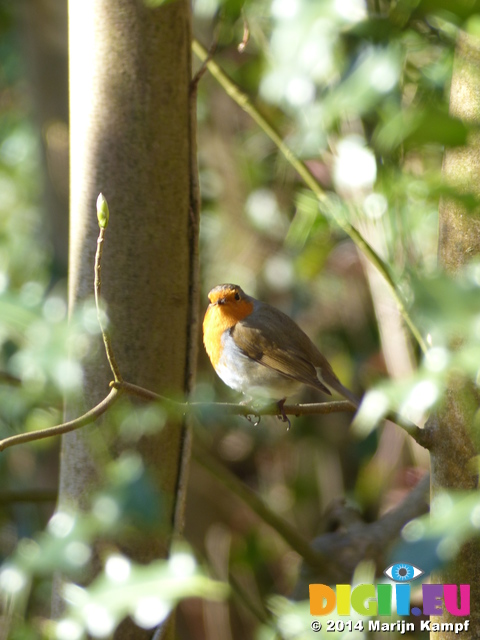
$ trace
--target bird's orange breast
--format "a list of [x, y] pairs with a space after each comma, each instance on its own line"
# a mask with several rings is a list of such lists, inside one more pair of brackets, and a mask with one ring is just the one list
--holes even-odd
[[206, 312], [203, 324], [203, 337], [205, 348], [214, 368], [216, 369], [221, 357], [223, 349], [222, 336], [227, 330], [252, 313], [253, 309], [253, 303], [247, 300], [241, 300], [234, 303], [218, 304], [210, 304]]

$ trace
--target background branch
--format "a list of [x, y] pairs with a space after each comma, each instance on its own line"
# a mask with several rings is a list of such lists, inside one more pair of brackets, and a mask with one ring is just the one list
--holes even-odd
[[253, 510], [262, 520], [273, 528], [287, 543], [293, 549], [300, 555], [309, 566], [321, 571], [327, 569], [328, 565], [327, 559], [311, 548], [307, 540], [302, 536], [286, 521], [274, 512], [250, 489], [239, 480], [236, 476], [204, 450], [197, 446], [193, 453], [193, 458], [198, 463]]
[[376, 521], [371, 523], [365, 523], [358, 512], [344, 503], [338, 504], [331, 511], [334, 517], [329, 520], [337, 529], [317, 537], [312, 543], [313, 550], [325, 557], [335, 559], [329, 564], [326, 572], [313, 571], [306, 563], [302, 568], [299, 579], [293, 594], [295, 599], [308, 598], [308, 585], [313, 582], [332, 584], [348, 583], [359, 563], [366, 560], [373, 560], [377, 567], [383, 567], [388, 548], [398, 536], [405, 524], [414, 518], [429, 512], [428, 499], [430, 476], [426, 475], [407, 496], [398, 507], [388, 512]]

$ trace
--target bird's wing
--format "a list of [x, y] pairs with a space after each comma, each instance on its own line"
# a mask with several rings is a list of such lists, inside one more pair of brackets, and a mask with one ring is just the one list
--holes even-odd
[[[307, 336], [289, 317], [275, 309], [273, 314], [269, 305], [263, 305], [255, 309], [255, 313], [240, 321], [231, 329], [232, 335], [238, 348], [242, 350], [246, 355], [261, 364], [301, 383], [317, 388], [330, 395], [332, 394], [317, 377], [315, 358], [319, 352]], [[310, 353], [312, 347], [315, 353]]]

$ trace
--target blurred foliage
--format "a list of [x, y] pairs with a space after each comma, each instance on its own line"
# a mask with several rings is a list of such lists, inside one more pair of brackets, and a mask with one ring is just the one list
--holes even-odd
[[[312, 637], [312, 628], [318, 638], [341, 638], [347, 635], [358, 640], [369, 637], [368, 630], [368, 617], [358, 615], [352, 608], [351, 615], [340, 615], [335, 611], [328, 615], [329, 626], [325, 619], [315, 618], [310, 614], [309, 602], [295, 602], [279, 596], [274, 596], [268, 601], [268, 606], [273, 615], [275, 625], [264, 625], [259, 631], [258, 640], [274, 640], [280, 636], [286, 640], [306, 640]], [[356, 570], [351, 584], [373, 583], [375, 578], [375, 567], [369, 562], [362, 562]], [[394, 622], [397, 617], [382, 617], [382, 621]]]
[[[147, 475], [139, 456], [126, 454], [106, 467], [104, 490], [92, 498], [90, 511], [81, 514], [75, 506], [64, 506], [57, 510], [48, 523], [46, 530], [34, 539], [22, 539], [15, 552], [0, 570], [0, 592], [5, 603], [9, 622], [15, 624], [17, 615], [21, 618], [34, 579], [51, 580], [55, 571], [61, 571], [64, 582], [63, 589], [67, 609], [58, 622], [44, 622], [44, 633], [59, 640], [68, 640], [108, 636], [128, 614], [141, 628], [150, 629], [162, 623], [179, 600], [186, 597], [224, 598], [228, 592], [227, 586], [209, 579], [199, 567], [189, 549], [185, 547], [173, 548], [169, 559], [156, 561], [146, 565], [135, 564], [114, 547], [115, 542], [124, 538], [129, 528], [145, 527], [147, 522], [152, 535], [162, 522], [162, 508], [157, 502], [154, 488]], [[92, 574], [94, 555], [100, 553], [103, 569], [85, 589], [69, 581]], [[102, 549], [94, 549], [98, 538], [102, 538]], [[111, 548], [106, 548], [107, 539]]]
[[[453, 280], [437, 268], [438, 207], [441, 196], [459, 201], [467, 214], [478, 211], [476, 184], [459, 191], [442, 181], [441, 168], [444, 149], [465, 144], [478, 127], [450, 116], [448, 90], [458, 29], [478, 32], [480, 9], [478, 2], [383, 0], [195, 0], [194, 33], [206, 46], [216, 42], [215, 58], [269, 119], [327, 192], [329, 217], [269, 140], [206, 74], [198, 89], [198, 139], [202, 208], [200, 239], [203, 297], [218, 282], [234, 282], [292, 315], [321, 348], [344, 383], [365, 396], [356, 431], [349, 431], [349, 415], [295, 419], [289, 434], [277, 420], [264, 418], [258, 427], [240, 418], [221, 418], [216, 411], [203, 416], [196, 433], [234, 473], [309, 540], [324, 532], [327, 508], [342, 496], [360, 508], [368, 521], [399, 502], [425, 471], [429, 459], [403, 433], [379, 422], [391, 407], [419, 422], [442, 400], [448, 379], [459, 375], [478, 385], [480, 354], [480, 267], [474, 261]], [[134, 450], [138, 441], [166, 425], [166, 408], [122, 402], [113, 406], [101, 430], [92, 430], [92, 454], [99, 457], [105, 470], [100, 493], [90, 498], [90, 509], [81, 514], [73, 505], [63, 506], [52, 516], [52, 505], [0, 503], [0, 585], [5, 605], [2, 622], [19, 639], [46, 636], [75, 640], [86, 633], [103, 638], [127, 615], [147, 629], [159, 623], [179, 600], [178, 638], [311, 638], [309, 604], [287, 600], [296, 583], [301, 559], [239, 500], [192, 463], [185, 536], [195, 551], [174, 550], [170, 560], [137, 567], [121, 549], [131, 535], [150, 540], [161, 523], [165, 496], [158, 496], [152, 474], [134, 452], [113, 462], [107, 453], [119, 438]], [[98, 348], [98, 324], [91, 302], [67, 326], [64, 282], [52, 287], [52, 242], [45, 232], [40, 165], [41, 133], [34, 121], [35, 105], [26, 78], [21, 28], [13, 3], [0, 4], [0, 369], [4, 374], [0, 391], [0, 437], [61, 422], [61, 397], [79, 392], [82, 380], [81, 360]], [[423, 518], [408, 524], [394, 556], [428, 571], [451, 559], [461, 542], [478, 533], [477, 496], [446, 496], [430, 522]], [[388, 265], [412, 317], [430, 344], [426, 355], [394, 324], [382, 326], [381, 306], [393, 303], [371, 278], [354, 245], [335, 224], [335, 214], [349, 218]], [[0, 457], [0, 484], [7, 491], [55, 488], [57, 452], [50, 441], [4, 451]], [[195, 400], [239, 399], [216, 378], [201, 349]], [[46, 622], [52, 573], [57, 569], [66, 576], [68, 611], [56, 627]], [[229, 603], [222, 600], [227, 591], [198, 568], [194, 555], [233, 587]], [[396, 344], [408, 355], [408, 368], [397, 368], [385, 355]], [[87, 588], [78, 586], [95, 564], [103, 568]], [[318, 394], [306, 390], [304, 400], [318, 401]], [[214, 598], [212, 603], [188, 596]]]
[[430, 515], [414, 519], [405, 526], [402, 532], [402, 539], [395, 547], [392, 552], [392, 560], [412, 563], [421, 567], [426, 573], [430, 573], [439, 567], [454, 560], [462, 544], [478, 534], [480, 526], [480, 498], [477, 492], [470, 493], [464, 492], [443, 492], [436, 496], [432, 502]]
[[[477, 385], [480, 359], [478, 325], [480, 305], [476, 262], [452, 279], [437, 269], [438, 207], [441, 196], [459, 201], [468, 212], [479, 212], [476, 185], [463, 185], [461, 192], [443, 181], [441, 173], [444, 148], [465, 145], [478, 128], [449, 115], [449, 89], [456, 36], [462, 27], [473, 31], [479, 7], [451, 2], [435, 3], [281, 0], [235, 3], [200, 0], [195, 3], [197, 36], [205, 46], [216, 41], [215, 59], [252, 99], [324, 188], [332, 215], [325, 218], [325, 209], [304, 186], [264, 133], [254, 128], [239, 108], [230, 103], [207, 74], [199, 89], [199, 142], [203, 211], [200, 240], [205, 293], [218, 282], [233, 281], [292, 315], [318, 343], [345, 384], [368, 391], [351, 438], [342, 418], [296, 419], [287, 444], [274, 425], [262, 423], [262, 433], [236, 422], [232, 428], [217, 425], [217, 437], [210, 426], [211, 444], [245, 481], [255, 483], [269, 504], [294, 522], [309, 539], [322, 530], [322, 512], [340, 494], [359, 504], [368, 520], [397, 503], [425, 470], [429, 459], [397, 431], [382, 426], [381, 419], [391, 408], [421, 424], [430, 410], [442, 402], [447, 382], [461, 376]], [[381, 326], [381, 307], [390, 304], [388, 291], [377, 291], [355, 249], [335, 224], [335, 216], [348, 217], [388, 265], [409, 312], [430, 347], [425, 355], [394, 324]], [[283, 608], [275, 609], [273, 627], [264, 630], [259, 637], [311, 637], [309, 608], [283, 600]], [[466, 536], [478, 535], [473, 525], [460, 531], [445, 520], [438, 526], [449, 538], [453, 555]], [[296, 581], [295, 564], [272, 582], [271, 590], [288, 595]], [[208, 372], [199, 388], [211, 399], [210, 380], [221, 397], [235, 397]], [[393, 364], [384, 354], [396, 344], [402, 353], [411, 349], [407, 367]], [[413, 562], [428, 571], [453, 558], [434, 554], [434, 543], [428, 560]], [[458, 518], [470, 523], [478, 503], [474, 495]], [[257, 559], [257, 586], [267, 598], [268, 592], [259, 572], [266, 566]], [[241, 571], [237, 555], [231, 554], [230, 572]], [[230, 544], [239, 547], [240, 527]], [[287, 623], [282, 616], [288, 611], [294, 616]]]

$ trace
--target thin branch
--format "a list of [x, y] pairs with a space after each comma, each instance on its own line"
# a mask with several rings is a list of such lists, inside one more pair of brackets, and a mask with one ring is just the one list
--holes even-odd
[[298, 553], [309, 566], [319, 571], [325, 570], [329, 563], [326, 558], [312, 549], [307, 540], [296, 531], [287, 521], [280, 517], [267, 507], [261, 499], [232, 473], [205, 451], [200, 451], [196, 448], [192, 457], [205, 469], [216, 478], [228, 489], [238, 497], [254, 511], [262, 520], [273, 528], [287, 543], [293, 549]]
[[[272, 416], [279, 415], [278, 403], [273, 402], [261, 407], [243, 404], [198, 402], [186, 403], [177, 402], [146, 389], [125, 381], [111, 383], [116, 388], [124, 390], [127, 394], [137, 396], [149, 401], [157, 401], [165, 404], [175, 410], [182, 413], [194, 413], [200, 416], [207, 414], [251, 416]], [[309, 415], [324, 415], [342, 412], [355, 412], [356, 408], [349, 401], [331, 401], [327, 402], [299, 404], [285, 404], [283, 408], [286, 415], [300, 416]], [[432, 443], [432, 434], [427, 430], [419, 427], [407, 419], [397, 414], [392, 413], [385, 417], [401, 428], [421, 446], [428, 449]]]
[[[127, 394], [142, 398], [148, 401], [156, 401], [164, 404], [181, 413], [189, 413], [202, 414], [214, 412], [221, 415], [260, 416], [275, 416], [280, 414], [277, 402], [273, 402], [261, 407], [256, 407], [252, 405], [231, 403], [201, 402], [181, 403], [134, 384], [123, 380], [116, 382], [112, 382], [112, 387], [125, 391]], [[322, 415], [341, 412], [355, 412], [356, 408], [347, 401], [333, 401], [329, 402], [300, 404], [285, 404], [283, 408], [286, 414], [295, 416], [306, 415]]]
[[75, 430], [92, 423], [116, 402], [122, 393], [122, 391], [114, 388], [112, 388], [110, 392], [99, 404], [83, 415], [77, 418], [62, 424], [47, 428], [15, 435], [0, 440], [0, 452], [10, 447], [21, 444], [60, 435]]
[[432, 433], [427, 429], [419, 427], [412, 422], [397, 413], [391, 413], [386, 416], [386, 419], [400, 427], [421, 446], [426, 449], [429, 450], [432, 445]]
[[[274, 128], [258, 110], [247, 95], [236, 85], [214, 60], [208, 59], [209, 54], [206, 50], [197, 40], [193, 40], [192, 47], [194, 53], [206, 66], [212, 75], [216, 79], [226, 92], [260, 127], [273, 142], [302, 179], [315, 195], [320, 205], [324, 210], [328, 205], [328, 197], [304, 162], [298, 158]], [[334, 214], [335, 221], [353, 241], [362, 252], [375, 266], [389, 285], [396, 302], [405, 321], [423, 352], [427, 352], [427, 346], [421, 334], [409, 314], [404, 299], [398, 289], [388, 266], [354, 226], [343, 216]]]
[[[222, 416], [226, 415], [253, 416], [274, 416], [279, 414], [278, 403], [274, 402], [260, 408], [246, 404], [200, 402], [186, 403], [178, 402], [139, 386], [122, 380], [110, 382], [112, 388], [107, 397], [91, 410], [78, 418], [66, 423], [40, 430], [19, 434], [0, 440], [0, 452], [9, 447], [24, 443], [56, 436], [82, 427], [93, 422], [107, 410], [118, 398], [121, 393], [138, 397], [150, 402], [158, 402], [166, 406], [171, 411], [181, 414], [191, 414], [196, 415], [200, 418], [205, 415], [215, 415]], [[324, 415], [343, 412], [354, 412], [355, 408], [347, 401], [332, 401], [330, 402], [284, 405], [283, 408], [286, 415], [300, 416], [305, 415]], [[426, 448], [430, 448], [432, 436], [429, 432], [398, 416], [387, 416], [395, 422], [422, 446]]]
[[[252, 415], [278, 415], [278, 407], [276, 403], [266, 406], [260, 410], [246, 405], [226, 403], [181, 403], [155, 393], [149, 390], [121, 380], [111, 383], [111, 391], [99, 404], [83, 415], [68, 422], [44, 429], [14, 435], [0, 440], [0, 452], [7, 448], [21, 444], [57, 436], [78, 429], [95, 421], [117, 401], [120, 396], [125, 393], [136, 396], [148, 401], [160, 402], [176, 412], [183, 414], [201, 414], [207, 412], [215, 412], [220, 414], [239, 415], [247, 416]], [[298, 415], [325, 414], [343, 411], [353, 411], [352, 405], [345, 401], [322, 403], [308, 405], [285, 405], [284, 410], [291, 415]]]
[[217, 47], [217, 41], [215, 40], [211, 45], [207, 52], [206, 58], [202, 62], [200, 67], [192, 79], [190, 83], [190, 91], [192, 95], [196, 94], [199, 82], [207, 70], [207, 66], [208, 62], [212, 59]]
[[108, 361], [115, 381], [121, 381], [122, 377], [114, 354], [109, 333], [107, 329], [104, 325], [100, 307], [101, 291], [101, 262], [102, 258], [105, 233], [108, 223], [109, 214], [108, 209], [108, 205], [103, 195], [101, 193], [97, 200], [97, 216], [99, 223], [99, 235], [97, 241], [97, 248], [95, 256], [94, 283], [95, 302], [96, 306], [98, 322], [100, 327]]

